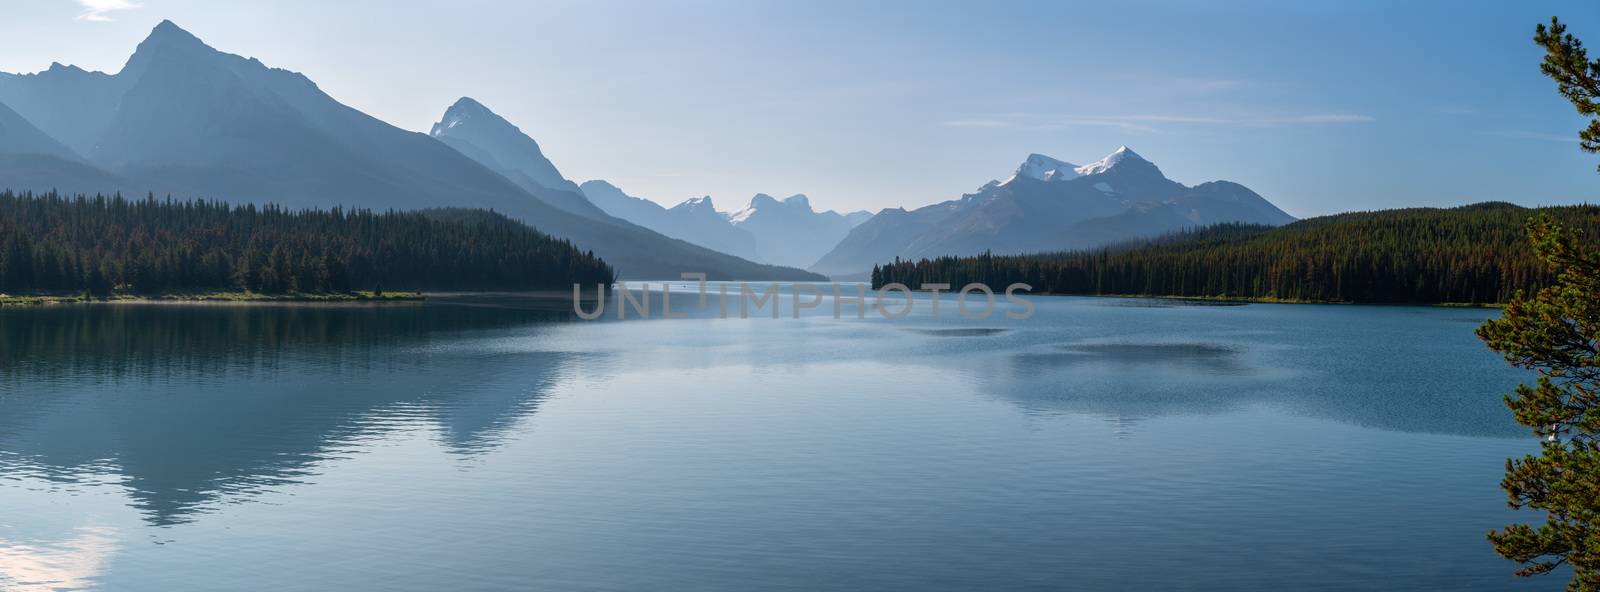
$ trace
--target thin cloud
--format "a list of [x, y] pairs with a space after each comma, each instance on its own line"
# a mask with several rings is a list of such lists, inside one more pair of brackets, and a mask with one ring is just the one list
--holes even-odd
[[1158, 129], [1146, 123], [1140, 123], [1138, 119], [1132, 118], [1125, 118], [1121, 119], [1111, 118], [1077, 117], [1068, 117], [1066, 118], [1057, 118], [1031, 127], [1043, 130], [1056, 130], [1074, 127], [1111, 127], [1133, 132], [1150, 133], [1157, 133]]
[[945, 127], [968, 128], [999, 128], [1012, 127], [1016, 124], [1008, 121], [993, 119], [959, 119], [939, 122], [940, 126]]
[[1522, 131], [1491, 131], [1482, 133], [1485, 135], [1515, 139], [1532, 140], [1568, 143], [1578, 143], [1578, 138], [1574, 135], [1564, 135]]
[[1095, 127], [1113, 127], [1129, 131], [1152, 133], [1161, 131], [1158, 126], [1163, 124], [1250, 127], [1264, 127], [1298, 125], [1331, 125], [1369, 123], [1377, 120], [1369, 115], [1346, 113], [1322, 113], [1305, 115], [1244, 118], [1225, 118], [1200, 116], [1139, 114], [1133, 115], [1017, 115], [947, 121], [939, 124], [947, 127], [1000, 128], [1015, 127], [1045, 130], [1084, 126]]
[[84, 9], [75, 19], [94, 22], [109, 22], [115, 20], [109, 15], [115, 12], [132, 10], [142, 8], [143, 5], [132, 0], [76, 0], [77, 4]]
[[1331, 113], [1282, 118], [1268, 118], [1259, 121], [1265, 124], [1335, 124], [1366, 123], [1375, 121], [1375, 118], [1369, 116], [1356, 114]]

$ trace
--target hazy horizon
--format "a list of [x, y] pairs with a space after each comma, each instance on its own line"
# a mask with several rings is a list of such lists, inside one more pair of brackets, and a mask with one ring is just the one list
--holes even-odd
[[0, 72], [39, 72], [55, 62], [115, 73], [155, 23], [168, 18], [218, 49], [303, 73], [340, 101], [407, 130], [424, 131], [461, 95], [476, 98], [532, 135], [568, 179], [601, 179], [665, 205], [710, 194], [722, 210], [737, 210], [755, 193], [808, 195], [819, 210], [913, 208], [952, 198], [1009, 173], [1031, 152], [1084, 165], [1126, 144], [1185, 184], [1221, 179], [1241, 182], [1297, 217], [1360, 209], [1455, 205], [1492, 199], [1534, 205], [1600, 200], [1595, 157], [1573, 149], [1582, 120], [1537, 70], [1541, 51], [1530, 42], [1533, 26], [1557, 13], [1582, 37], [1600, 33], [1600, 8], [1556, 3], [1488, 7], [1463, 15], [1444, 2], [1391, 7], [1376, 3], [1282, 6], [1264, 1], [1218, 7], [1159, 2], [1122, 6], [1020, 2], [1000, 7], [913, 4], [762, 6], [718, 2], [606, 5], [603, 11], [579, 3], [480, 3], [450, 7], [382, 2], [218, 4], [181, 0], [57, 0], [12, 6], [0, 32], [13, 40]]

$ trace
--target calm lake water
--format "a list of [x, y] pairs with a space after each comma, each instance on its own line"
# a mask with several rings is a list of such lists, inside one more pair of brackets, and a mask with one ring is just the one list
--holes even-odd
[[948, 299], [935, 320], [925, 299], [906, 321], [833, 319], [829, 302], [804, 317], [717, 319], [714, 305], [683, 319], [576, 321], [563, 308], [507, 297], [462, 297], [421, 304], [347, 307], [115, 305], [0, 308], [0, 589], [144, 591], [765, 590], [1493, 590], [1561, 587], [1561, 580], [1518, 580], [1483, 535], [1515, 518], [1498, 487], [1505, 458], [1537, 448], [1502, 407], [1501, 396], [1522, 379], [1472, 336], [1492, 310], [1280, 305], [1201, 306], [1154, 300], [1036, 297], [1033, 319], [963, 320]]

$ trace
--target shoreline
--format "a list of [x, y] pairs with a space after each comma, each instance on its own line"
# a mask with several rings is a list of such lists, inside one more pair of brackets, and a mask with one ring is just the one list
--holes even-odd
[[[65, 305], [70, 304], [336, 304], [422, 302], [431, 297], [419, 291], [385, 292], [382, 296], [369, 291], [356, 292], [323, 294], [312, 293], [270, 294], [250, 292], [212, 292], [172, 293], [153, 295], [119, 294], [104, 297], [52, 294], [0, 294], [0, 307]], [[1030, 292], [1027, 296], [1169, 300], [1224, 304], [1350, 305], [1357, 306], [1423, 306], [1427, 307], [1501, 309], [1505, 303], [1469, 303], [1447, 302], [1427, 303], [1336, 301], [1220, 296], [1190, 296], [1135, 294], [1089, 294]], [[453, 296], [486, 294], [570, 298], [567, 294], [556, 292], [462, 292], [458, 293], [436, 293], [431, 296], [448, 299]]]
[[1157, 299], [1202, 302], [1224, 304], [1228, 303], [1249, 304], [1335, 305], [1364, 306], [1418, 306], [1448, 308], [1473, 308], [1496, 309], [1504, 308], [1506, 303], [1418, 302], [1377, 302], [1289, 299], [1261, 297], [1151, 295], [1147, 294], [1079, 294], [1040, 292], [1032, 292], [1027, 295], [1105, 298], [1145, 299]]
[[368, 291], [324, 294], [315, 293], [266, 294], [251, 292], [210, 292], [174, 293], [150, 295], [118, 294], [102, 297], [79, 295], [39, 294], [16, 295], [0, 294], [0, 307], [15, 306], [47, 306], [77, 304], [285, 304], [293, 303], [304, 304], [384, 303], [389, 302], [421, 302], [427, 298], [422, 292], [401, 291], [378, 294]]
[[[1229, 304], [1280, 304], [1313, 305], [1378, 306], [1415, 306], [1445, 308], [1464, 308], [1503, 309], [1508, 303], [1436, 302], [1399, 302], [1291, 299], [1269, 297], [1219, 296], [1194, 296], [1143, 294], [1101, 294], [1079, 293], [1025, 292], [1022, 296], [1134, 299], [1200, 302], [1220, 305]], [[613, 289], [644, 290], [659, 292], [652, 284], [682, 284], [694, 282], [678, 280], [628, 280]], [[869, 290], [879, 291], [866, 282], [830, 281], [813, 285], [821, 286], [866, 283]], [[737, 279], [719, 283], [736, 283], [765, 284], [768, 282], [742, 282]], [[912, 289], [913, 294], [929, 294], [928, 290]], [[951, 290], [943, 293], [950, 294]]]
[[[1449, 308], [1469, 308], [1500, 309], [1505, 307], [1508, 303], [1426, 302], [1393, 302], [1290, 299], [1266, 297], [1218, 296], [1196, 296], [1141, 294], [1104, 294], [1037, 292], [1026, 292], [1023, 296], [1135, 299], [1188, 301], [1218, 304], [1281, 304], [1304, 305], [1384, 306], [1415, 306]], [[914, 293], [924, 294], [929, 292], [925, 290], [910, 290]]]

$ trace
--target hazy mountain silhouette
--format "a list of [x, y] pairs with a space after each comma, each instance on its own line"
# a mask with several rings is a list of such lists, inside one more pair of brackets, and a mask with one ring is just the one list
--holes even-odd
[[447, 109], [441, 120], [432, 127], [430, 135], [479, 163], [499, 173], [541, 199], [566, 211], [597, 219], [608, 219], [607, 215], [584, 197], [576, 184], [564, 178], [543, 153], [534, 139], [474, 99], [463, 97]]
[[1188, 227], [1227, 222], [1246, 222], [1278, 225], [1295, 219], [1241, 184], [1218, 180], [1192, 187], [1167, 179], [1155, 165], [1124, 146], [1094, 164], [1078, 166], [1038, 154], [1030, 154], [1007, 181], [991, 181], [971, 195], [913, 210], [887, 209], [857, 227], [809, 269], [838, 277], [852, 277], [897, 257], [906, 259], [983, 253], [1027, 253], [1083, 248], [1154, 236]]
[[745, 209], [731, 214], [729, 220], [735, 227], [748, 231], [755, 237], [757, 250], [763, 260], [783, 265], [806, 267], [813, 264], [849, 233], [854, 226], [870, 215], [861, 212], [844, 215], [831, 210], [820, 212], [814, 211], [806, 195], [796, 194], [780, 201], [767, 194], [756, 194]]
[[77, 153], [39, 129], [5, 104], [0, 103], [0, 178], [7, 186], [34, 191], [59, 190], [65, 192], [112, 192], [124, 189], [125, 181], [85, 162]]
[[580, 187], [585, 196], [597, 206], [612, 215], [654, 230], [668, 236], [755, 261], [763, 261], [757, 250], [755, 237], [746, 230], [733, 226], [724, 214], [715, 210], [713, 200], [708, 196], [686, 200], [671, 208], [664, 207], [650, 200], [628, 195], [618, 188], [603, 180], [591, 180], [583, 183]]
[[5, 104], [0, 103], [0, 154], [37, 154], [72, 160], [80, 160], [79, 156], [63, 144], [43, 132]]
[[[597, 252], [627, 277], [676, 277], [680, 271], [705, 271], [715, 278], [792, 279], [815, 277], [800, 271], [760, 265], [669, 238], [617, 219], [576, 214], [562, 208], [582, 209], [582, 195], [558, 188], [526, 188], [426, 134], [404, 131], [336, 101], [301, 74], [267, 67], [259, 61], [217, 51], [169, 21], [164, 21], [142, 42], [119, 73], [106, 74], [59, 66], [36, 74], [0, 77], [0, 101], [99, 169], [126, 180], [119, 189], [303, 207], [351, 206], [378, 210], [459, 207], [494, 209]], [[56, 161], [42, 162], [39, 170], [27, 169], [29, 161], [11, 160], [0, 184], [33, 183], [63, 175], [66, 166]]]

